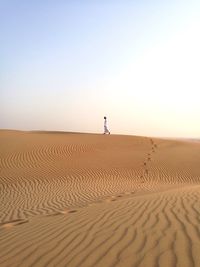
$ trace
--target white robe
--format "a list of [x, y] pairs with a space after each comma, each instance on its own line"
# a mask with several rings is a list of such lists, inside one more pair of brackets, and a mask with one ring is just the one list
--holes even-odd
[[104, 134], [109, 133], [110, 133], [107, 126], [107, 119], [104, 119]]

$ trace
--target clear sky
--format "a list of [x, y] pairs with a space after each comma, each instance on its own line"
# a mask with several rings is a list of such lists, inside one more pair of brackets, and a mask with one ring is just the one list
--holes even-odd
[[45, 0], [0, 0], [0, 128], [31, 130], [58, 130], [102, 133], [103, 129], [103, 116], [107, 115], [109, 127], [112, 133], [152, 136], [159, 136], [200, 138], [200, 0], [165, 0], [156, 1], [138, 0]]

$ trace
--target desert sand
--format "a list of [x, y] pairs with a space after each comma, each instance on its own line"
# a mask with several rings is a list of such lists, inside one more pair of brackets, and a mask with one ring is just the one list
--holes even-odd
[[196, 142], [129, 136], [52, 132], [31, 132], [0, 130], [0, 266], [23, 267], [35, 266], [100, 267], [110, 267], [115, 266], [126, 267], [200, 267], [200, 143]]

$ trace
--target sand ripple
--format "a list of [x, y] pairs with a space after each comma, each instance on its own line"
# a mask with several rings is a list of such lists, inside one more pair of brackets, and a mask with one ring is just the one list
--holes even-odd
[[196, 267], [200, 266], [200, 164], [200, 143], [166, 140], [152, 138], [123, 136], [109, 136], [86, 134], [70, 134], [30, 132], [0, 131], [0, 252], [0, 266], [75, 266], [80, 267], [99, 266], [181, 266]]

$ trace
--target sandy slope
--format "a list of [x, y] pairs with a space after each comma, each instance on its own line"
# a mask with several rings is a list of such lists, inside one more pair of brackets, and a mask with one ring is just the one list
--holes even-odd
[[0, 130], [0, 266], [132, 266], [176, 266], [185, 267], [200, 266], [200, 143], [128, 136], [62, 133], [56, 132], [25, 132]]

